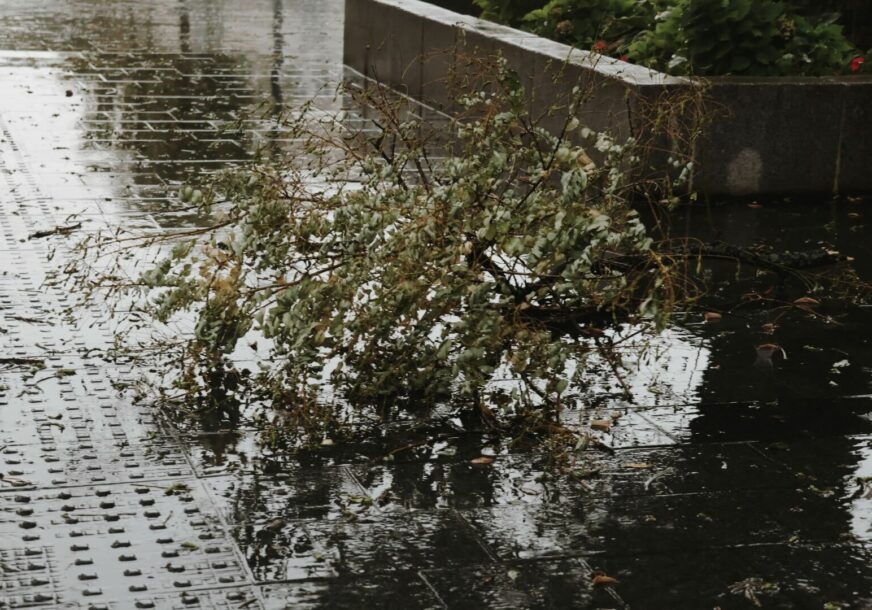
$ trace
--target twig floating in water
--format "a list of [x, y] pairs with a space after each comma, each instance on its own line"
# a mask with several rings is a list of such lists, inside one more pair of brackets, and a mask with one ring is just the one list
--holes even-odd
[[0, 357], [0, 365], [5, 365], [44, 366], [45, 362], [44, 359], [31, 357]]
[[55, 235], [60, 235], [67, 234], [80, 228], [83, 225], [80, 223], [63, 226], [58, 226], [53, 229], [38, 231], [28, 236], [28, 240], [34, 239], [38, 239]]

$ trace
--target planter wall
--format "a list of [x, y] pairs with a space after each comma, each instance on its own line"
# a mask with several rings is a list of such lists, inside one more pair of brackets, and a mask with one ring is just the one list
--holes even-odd
[[[853, 193], [872, 190], [872, 80], [867, 77], [738, 79], [716, 78], [704, 83], [662, 74], [639, 66], [579, 50], [527, 33], [441, 8], [418, 0], [346, 0], [344, 62], [355, 70], [438, 109], [450, 110], [453, 99], [448, 83], [476, 75], [467, 58], [501, 53], [524, 82], [533, 114], [566, 103], [575, 84], [590, 92], [579, 112], [580, 121], [596, 130], [608, 129], [618, 137], [633, 135], [652, 145], [654, 163], [664, 163], [670, 149], [683, 150], [671, 135], [650, 131], [651, 117], [672, 100], [702, 90], [709, 121], [695, 147], [693, 189], [712, 195]], [[555, 119], [543, 115], [544, 126]]]

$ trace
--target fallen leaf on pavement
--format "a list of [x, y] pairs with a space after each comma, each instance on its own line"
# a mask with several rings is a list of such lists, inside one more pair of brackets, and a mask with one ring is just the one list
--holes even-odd
[[820, 305], [820, 302], [814, 298], [805, 296], [806, 297], [801, 297], [793, 301], [793, 304], [801, 308], [809, 308], [814, 307]]
[[272, 520], [263, 527], [263, 530], [274, 532], [280, 531], [286, 525], [286, 521], [282, 517], [277, 517]]
[[590, 426], [594, 430], [608, 432], [612, 425], [612, 420], [596, 419], [598, 420], [592, 420]]
[[608, 575], [601, 571], [598, 571], [594, 576], [591, 583], [595, 586], [609, 586], [619, 584], [619, 580]]
[[651, 464], [645, 463], [628, 463], [623, 466], [629, 468], [642, 469], [646, 469], [651, 468]]

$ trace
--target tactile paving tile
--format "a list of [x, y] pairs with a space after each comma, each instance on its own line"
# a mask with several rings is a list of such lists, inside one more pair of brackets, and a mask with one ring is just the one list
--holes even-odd
[[[231, 540], [225, 532], [207, 496], [196, 480], [165, 482], [159, 484], [107, 485], [36, 491], [18, 491], [0, 494], [0, 540], [3, 548], [23, 548], [25, 561], [27, 549], [45, 547], [37, 564], [53, 586], [69, 600], [93, 597], [103, 599], [138, 598], [161, 593], [180, 594], [187, 591], [234, 586], [248, 582], [247, 573]], [[19, 572], [3, 572], [4, 581]], [[16, 578], [16, 587], [24, 588]]]
[[193, 590], [175, 594], [146, 595], [120, 601], [111, 601], [107, 603], [89, 603], [77, 605], [82, 610], [117, 610], [129, 608], [135, 610], [184, 610], [192, 608], [200, 608], [206, 610], [243, 610], [248, 609], [259, 610], [263, 607], [257, 595], [256, 589], [252, 587], [234, 587], [211, 590]]
[[15, 481], [17, 487], [47, 488], [88, 484], [146, 481], [158, 479], [166, 480], [192, 477], [193, 473], [184, 455], [174, 441], [161, 436], [132, 444], [123, 441], [113, 444], [88, 442], [76, 444], [38, 445], [16, 445], [0, 450], [0, 470], [7, 481]]
[[55, 575], [52, 572], [53, 555], [51, 547], [28, 546], [24, 547], [0, 550], [0, 592], [3, 598], [0, 607], [18, 608], [53, 605], [60, 601], [61, 593], [58, 589]]
[[38, 443], [43, 445], [60, 443], [72, 446], [83, 443], [110, 442], [140, 442], [159, 432], [151, 409], [142, 405], [132, 405], [128, 397], [119, 394], [111, 385], [130, 380], [130, 372], [126, 367], [83, 365], [80, 358], [73, 356], [51, 356], [44, 359], [47, 368], [32, 370], [26, 365], [17, 367], [0, 367], [0, 381], [4, 388], [0, 393], [0, 446]]

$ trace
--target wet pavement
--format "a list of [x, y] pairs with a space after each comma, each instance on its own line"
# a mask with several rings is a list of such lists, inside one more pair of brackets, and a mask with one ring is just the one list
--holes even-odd
[[[282, 132], [252, 119], [236, 123], [263, 102], [290, 107], [315, 97], [324, 108], [339, 109], [348, 102], [332, 92], [344, 73], [341, 64], [342, 1], [336, 0], [265, 0], [242, 3], [202, 0], [106, 1], [0, 0], [0, 262], [0, 608], [723, 608], [872, 608], [872, 397], [870, 393], [870, 309], [824, 305], [818, 317], [802, 311], [736, 310], [717, 324], [702, 324], [697, 313], [663, 337], [664, 358], [637, 363], [631, 403], [603, 386], [575, 424], [608, 419], [599, 449], [583, 453], [575, 477], [558, 474], [546, 454], [521, 452], [463, 420], [429, 428], [412, 419], [376, 426], [367, 439], [288, 454], [261, 445], [255, 426], [210, 431], [172, 425], [120, 389], [138, 375], [133, 365], [103, 361], [98, 355], [113, 342], [114, 323], [101, 302], [91, 302], [77, 326], [66, 324], [56, 313], [75, 302], [65, 289], [42, 283], [69, 255], [66, 237], [37, 238], [34, 234], [81, 221], [79, 233], [119, 225], [144, 231], [197, 224], [175, 208], [171, 195], [184, 180], [249, 158], [256, 147], [283, 144]], [[803, 248], [824, 239], [854, 258], [862, 277], [872, 279], [865, 203], [699, 208], [684, 214], [695, 234], [750, 245], [762, 238], [784, 248]], [[789, 357], [755, 368], [755, 345], [777, 341]], [[728, 275], [740, 285], [766, 288], [767, 277], [732, 268]], [[723, 302], [733, 302], [734, 281], [723, 284]], [[594, 584], [598, 570], [619, 582]], [[774, 336], [760, 331], [778, 315]], [[495, 457], [491, 464], [472, 464], [481, 454]], [[785, 300], [802, 295], [786, 287]]]

